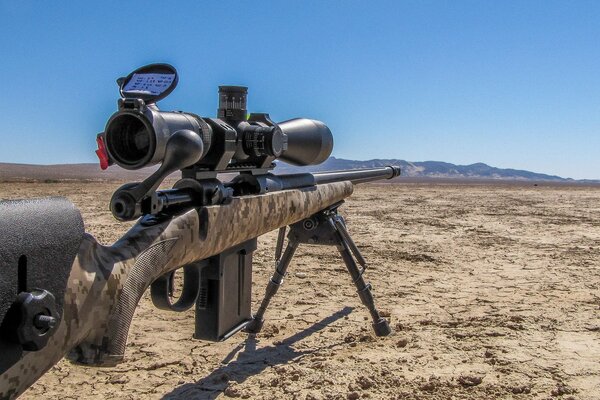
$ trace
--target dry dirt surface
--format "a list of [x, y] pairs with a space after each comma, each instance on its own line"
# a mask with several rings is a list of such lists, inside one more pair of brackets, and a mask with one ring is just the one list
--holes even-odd
[[[365, 277], [372, 283], [377, 303], [395, 331], [387, 338], [376, 338], [371, 331], [369, 318], [334, 247], [300, 247], [286, 280], [267, 313], [264, 331], [254, 338], [240, 332], [227, 341], [217, 344], [192, 340], [194, 311], [177, 314], [154, 309], [147, 294], [139, 305], [130, 333], [125, 362], [112, 369], [93, 369], [60, 362], [23, 395], [22, 399], [56, 398], [67, 399], [225, 399], [405, 399], [600, 399], [600, 188], [569, 186], [431, 184], [414, 183], [360, 186], [342, 208], [350, 230], [370, 265]], [[65, 195], [82, 210], [87, 230], [104, 243], [111, 243], [126, 231], [129, 225], [116, 222], [107, 210], [108, 200], [118, 183], [0, 184], [0, 198]], [[255, 260], [253, 292], [254, 308], [258, 305], [272, 271], [275, 232], [260, 238]]]

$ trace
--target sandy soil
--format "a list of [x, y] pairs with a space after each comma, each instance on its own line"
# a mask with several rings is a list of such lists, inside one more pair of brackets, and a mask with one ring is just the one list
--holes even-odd
[[[286, 281], [268, 312], [264, 332], [254, 338], [239, 333], [226, 342], [216, 344], [192, 340], [193, 310], [179, 315], [154, 309], [147, 295], [140, 303], [130, 334], [126, 363], [110, 369], [85, 368], [62, 361], [25, 394], [23, 398], [101, 399], [118, 398], [212, 399], [217, 398], [294, 399], [437, 399], [528, 398], [587, 399], [600, 398], [600, 187], [559, 187], [524, 185], [410, 185], [375, 185], [359, 187], [343, 208], [350, 230], [371, 266], [366, 275], [373, 286], [378, 306], [388, 314], [395, 333], [383, 339], [372, 336], [367, 311], [362, 307], [347, 273], [332, 247], [301, 247]], [[106, 244], [116, 240], [128, 227], [115, 221], [107, 210], [108, 201], [117, 184], [69, 184], [0, 184], [0, 198], [56, 194], [68, 196], [82, 210], [88, 231]], [[260, 238], [255, 264], [254, 302], [257, 306], [273, 267], [273, 251], [276, 235], [272, 233]]]

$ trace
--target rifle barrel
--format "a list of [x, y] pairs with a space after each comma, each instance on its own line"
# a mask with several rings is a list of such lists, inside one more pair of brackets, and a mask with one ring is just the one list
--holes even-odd
[[400, 168], [397, 166], [386, 166], [386, 167], [367, 169], [348, 170], [314, 173], [313, 175], [317, 184], [321, 184], [342, 181], [350, 181], [354, 184], [363, 183], [384, 179], [390, 179], [400, 175]]

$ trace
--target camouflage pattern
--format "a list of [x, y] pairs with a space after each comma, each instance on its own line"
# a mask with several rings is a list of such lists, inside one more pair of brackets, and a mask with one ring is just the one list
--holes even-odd
[[128, 330], [134, 310], [145, 290], [159, 276], [190, 263], [218, 254], [228, 248], [276, 229], [299, 221], [351, 195], [353, 187], [350, 182], [337, 182], [309, 188], [281, 191], [262, 195], [234, 198], [231, 204], [194, 209], [170, 220], [151, 226], [136, 225], [112, 246], [102, 246], [90, 235], [86, 234], [72, 268], [64, 301], [64, 314], [57, 331], [42, 350], [28, 353], [17, 363], [0, 376], [0, 398], [16, 398], [71, 350], [70, 359], [89, 364], [111, 365], [121, 360], [124, 353]]

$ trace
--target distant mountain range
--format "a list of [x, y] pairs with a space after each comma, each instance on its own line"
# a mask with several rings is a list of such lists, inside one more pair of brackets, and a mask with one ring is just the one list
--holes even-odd
[[[287, 173], [303, 171], [317, 172], [321, 171], [380, 167], [390, 165], [397, 165], [401, 167], [403, 177], [428, 179], [487, 180], [522, 181], [589, 183], [600, 183], [600, 180], [578, 180], [522, 170], [497, 168], [481, 163], [466, 165], [457, 165], [449, 163], [435, 161], [413, 162], [395, 159], [379, 159], [364, 161], [349, 160], [334, 157], [330, 157], [327, 161], [319, 165], [299, 168], [283, 163], [279, 164], [276, 169], [276, 173]], [[120, 180], [139, 181], [148, 176], [155, 168], [146, 168], [135, 171], [130, 171], [114, 166], [105, 171], [101, 170], [97, 164], [75, 164], [41, 165], [0, 163], [0, 181], [42, 181], [65, 180]]]
[[[457, 165], [445, 162], [435, 161], [412, 162], [396, 159], [378, 159], [363, 161], [349, 160], [334, 157], [330, 157], [327, 161], [319, 165], [306, 168], [312, 172], [343, 169], [374, 168], [390, 165], [400, 165], [403, 177], [422, 178], [453, 179], [501, 180], [520, 181], [565, 182], [600, 183], [600, 180], [577, 180], [523, 170], [496, 168], [483, 163], [478, 163], [467, 165]], [[298, 168], [283, 164], [278, 169], [282, 172]]]

